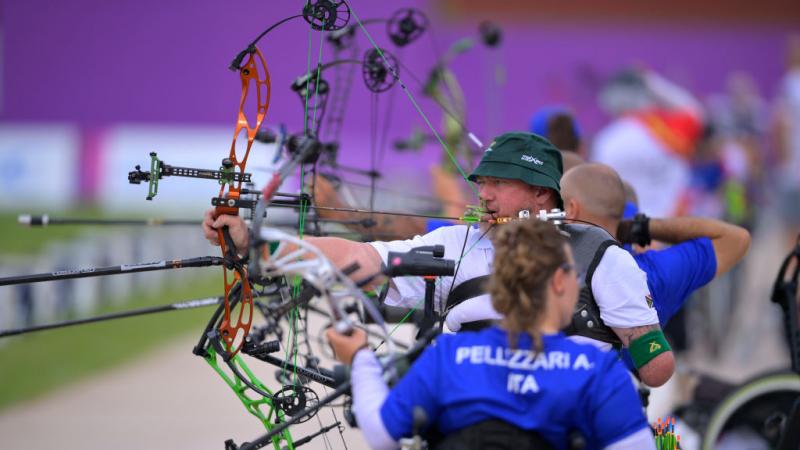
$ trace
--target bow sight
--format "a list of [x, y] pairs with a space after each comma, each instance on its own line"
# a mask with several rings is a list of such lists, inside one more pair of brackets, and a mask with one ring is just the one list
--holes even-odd
[[134, 171], [130, 171], [128, 175], [128, 181], [132, 184], [139, 184], [143, 181], [148, 182], [149, 186], [147, 200], [151, 200], [157, 195], [159, 179], [171, 176], [219, 180], [219, 185], [245, 182], [246, 183], [251, 183], [251, 174], [235, 172], [234, 164], [230, 158], [224, 158], [220, 168], [216, 170], [174, 166], [167, 164], [158, 158], [156, 152], [150, 152], [151, 161], [150, 170], [146, 172], [141, 170], [141, 165], [136, 165]]

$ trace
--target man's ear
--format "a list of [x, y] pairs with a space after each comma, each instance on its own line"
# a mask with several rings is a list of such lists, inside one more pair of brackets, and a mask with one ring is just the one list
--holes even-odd
[[[531, 211], [531, 213], [538, 212], [539, 209], [547, 209], [545, 205], [551, 203], [551, 200], [555, 198], [555, 193], [552, 189], [543, 187], [534, 187], [535, 191], [534, 194], [536, 211]], [[556, 202], [552, 202], [554, 204]]]
[[576, 219], [580, 214], [580, 206], [578, 202], [573, 198], [565, 203], [565, 211], [567, 219]]

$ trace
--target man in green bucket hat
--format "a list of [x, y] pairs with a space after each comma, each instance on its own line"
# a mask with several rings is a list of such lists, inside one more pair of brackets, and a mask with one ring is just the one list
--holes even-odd
[[467, 178], [479, 186], [479, 196], [489, 218], [518, 217], [519, 211], [527, 211], [533, 214], [554, 208], [563, 209], [563, 204], [559, 193], [560, 187], [559, 181], [563, 172], [563, 167], [561, 153], [547, 139], [535, 134], [523, 132], [512, 132], [498, 136], [487, 148], [477, 168]]
[[[364, 243], [329, 237], [308, 237], [304, 239], [315, 245], [339, 268], [358, 263], [359, 269], [350, 275], [355, 280], [362, 280], [380, 271], [386, 265], [389, 251], [403, 253], [420, 246], [443, 245], [445, 258], [458, 261], [455, 276], [441, 278], [435, 293], [435, 308], [452, 332], [485, 325], [487, 320], [498, 320], [502, 318], [493, 308], [485, 287], [494, 257], [493, 230], [505, 222], [523, 216], [535, 216], [562, 207], [559, 182], [563, 169], [561, 154], [546, 138], [528, 132], [511, 132], [496, 137], [486, 150], [479, 164], [468, 178], [478, 185], [479, 198], [484, 208], [481, 226], [463, 225], [446, 226], [407, 240], [379, 241]], [[567, 333], [606, 349], [623, 347], [642, 350], [638, 375], [649, 386], [660, 386], [668, 380], [674, 370], [674, 360], [671, 351], [661, 338], [656, 311], [647, 300], [650, 296], [644, 274], [638, 267], [630, 254], [617, 245], [615, 240], [599, 227], [583, 225], [561, 225], [562, 230], [569, 233], [582, 293], [577, 309]], [[385, 301], [387, 305], [411, 308], [421, 305], [425, 295], [425, 283], [421, 277], [394, 277]], [[248, 232], [240, 217], [222, 215], [216, 218], [211, 210], [206, 213], [203, 225], [205, 235], [210, 242], [218, 245], [216, 228], [227, 225], [238, 249], [247, 249]], [[655, 342], [656, 347], [640, 340], [644, 335]]]

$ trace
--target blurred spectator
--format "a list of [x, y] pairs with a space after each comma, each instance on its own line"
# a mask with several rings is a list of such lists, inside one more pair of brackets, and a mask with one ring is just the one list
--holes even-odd
[[788, 229], [791, 243], [800, 229], [800, 36], [794, 36], [789, 39], [788, 69], [783, 79], [778, 104], [776, 126], [777, 167], [779, 198], [779, 207]]
[[591, 159], [608, 165], [617, 170], [621, 177], [629, 182], [639, 195], [643, 212], [650, 216], [671, 217], [685, 212], [685, 198], [690, 179], [690, 161], [702, 131], [702, 108], [695, 98], [686, 90], [649, 71], [637, 71], [630, 70], [622, 73], [613, 78], [601, 93], [600, 101], [603, 108], [616, 118], [597, 134], [592, 150]]
[[572, 113], [567, 108], [560, 106], [549, 106], [537, 110], [531, 118], [529, 125], [529, 131], [545, 137], [559, 149], [563, 152], [573, 152], [583, 155], [583, 150], [581, 144], [582, 133], [580, 128]]
[[766, 120], [766, 103], [760, 95], [753, 79], [745, 73], [733, 73], [728, 80], [726, 93], [709, 97], [709, 120], [713, 133], [707, 133], [707, 145], [714, 157], [718, 162], [721, 170], [718, 188], [720, 208], [720, 216], [731, 222], [752, 228], [756, 205], [761, 197], [761, 189], [765, 156], [763, 142]]
[[690, 213], [693, 215], [720, 219], [725, 216], [722, 192], [725, 178], [719, 143], [718, 134], [712, 126], [706, 126], [703, 133], [703, 137], [698, 144], [695, 154], [692, 161], [690, 187], [688, 196], [691, 200]]

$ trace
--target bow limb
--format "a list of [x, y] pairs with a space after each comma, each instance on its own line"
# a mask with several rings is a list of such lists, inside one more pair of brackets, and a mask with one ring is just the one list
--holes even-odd
[[[266, 63], [260, 50], [254, 45], [250, 47], [247, 61], [239, 70], [242, 86], [242, 93], [235, 132], [229, 155], [223, 162], [223, 169], [231, 173], [244, 173], [249, 153], [258, 131], [266, 115], [270, 97], [270, 78]], [[223, 276], [225, 296], [224, 304], [225, 308], [223, 319], [218, 327], [228, 352], [233, 356], [239, 351], [252, 325], [253, 307], [253, 297], [248, 276], [247, 267], [239, 262], [227, 229], [223, 228], [217, 231], [223, 255], [228, 258], [229, 264], [223, 268]], [[234, 206], [241, 196], [242, 180], [234, 181], [232, 177], [221, 181], [219, 197], [228, 200], [227, 204], [217, 205], [216, 214], [238, 215], [238, 207]], [[256, 95], [256, 116], [252, 124], [245, 111], [248, 95]], [[241, 300], [238, 307], [238, 315], [232, 310], [231, 288], [241, 283]], [[243, 155], [239, 156], [237, 142], [243, 131], [246, 131], [246, 147]], [[254, 86], [255, 94], [249, 91]]]
[[[234, 392], [250, 414], [258, 418], [268, 431], [272, 430], [277, 422], [285, 421], [285, 414], [280, 408], [276, 407], [274, 393], [249, 368], [240, 354], [231, 355], [224, 347], [226, 343], [221, 339], [220, 324], [224, 319], [225, 305], [219, 305], [204, 330], [198, 343], [192, 353], [202, 357]], [[273, 446], [275, 450], [283, 448], [293, 449], [294, 445], [291, 434], [287, 430], [272, 437]], [[241, 298], [242, 283], [233, 287], [231, 294], [233, 302], [237, 302]], [[236, 448], [232, 441], [228, 441], [225, 448]]]
[[[213, 348], [209, 348], [204, 358], [212, 368], [236, 394], [249, 413], [259, 419], [267, 431], [272, 431], [276, 423], [285, 422], [285, 413], [279, 408], [275, 407], [274, 397], [269, 396], [257, 395], [255, 399], [247, 395], [251, 389], [243, 380], [243, 376], [251, 384], [268, 393], [273, 394], [252, 372], [239, 354], [235, 355], [232, 360], [228, 362], [228, 366], [236, 368], [238, 372], [233, 375], [226, 372], [218, 363], [218, 354]], [[292, 437], [287, 428], [271, 438], [273, 446], [276, 450], [284, 448], [293, 449], [294, 445]]]
[[[463, 91], [454, 73], [448, 68], [441, 64], [434, 70], [434, 74], [426, 89], [426, 93], [451, 113], [443, 115], [442, 122], [442, 127], [444, 131], [444, 137], [449, 146], [469, 168], [474, 165], [473, 155], [466, 143], [464, 137], [465, 130], [463, 125], [466, 120], [466, 102]], [[445, 153], [441, 162], [441, 167], [451, 173], [457, 173], [457, 168], [453, 166], [452, 162]]]

